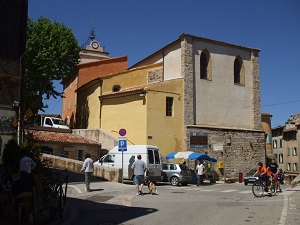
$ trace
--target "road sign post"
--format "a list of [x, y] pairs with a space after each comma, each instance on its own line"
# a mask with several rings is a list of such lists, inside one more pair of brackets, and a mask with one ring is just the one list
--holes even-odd
[[[118, 151], [121, 151], [122, 153], [122, 184], [124, 179], [123, 178], [124, 171], [123, 173], [124, 169], [123, 163], [124, 153], [122, 152], [127, 151], [127, 138], [123, 136], [124, 137], [119, 137], [118, 144]], [[126, 134], [126, 131], [125, 132]]]

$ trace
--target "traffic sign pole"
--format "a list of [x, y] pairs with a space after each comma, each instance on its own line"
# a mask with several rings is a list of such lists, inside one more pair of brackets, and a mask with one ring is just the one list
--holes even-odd
[[123, 179], [124, 171], [124, 162], [123, 164], [124, 160], [124, 152], [122, 149], [122, 183], [124, 183], [124, 177]]
[[[123, 136], [124, 137], [119, 137], [118, 144], [118, 151], [121, 151], [122, 153], [122, 184], [124, 180], [123, 177], [124, 171], [123, 173], [124, 169], [124, 162], [123, 164], [124, 158], [124, 151], [127, 151], [127, 138]], [[126, 131], [125, 132], [126, 134]]]

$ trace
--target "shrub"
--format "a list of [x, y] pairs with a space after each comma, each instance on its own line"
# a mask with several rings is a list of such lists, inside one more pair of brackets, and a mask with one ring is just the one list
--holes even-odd
[[21, 149], [19, 145], [18, 145], [16, 141], [17, 140], [11, 139], [6, 144], [3, 151], [2, 159], [2, 163], [4, 167], [8, 167], [11, 168], [12, 173], [18, 173], [19, 163], [19, 162], [21, 155]]

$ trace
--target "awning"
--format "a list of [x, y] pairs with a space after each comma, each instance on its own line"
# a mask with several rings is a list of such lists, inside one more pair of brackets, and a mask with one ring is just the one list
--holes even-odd
[[217, 160], [216, 159], [209, 156], [205, 154], [189, 151], [186, 151], [182, 152], [173, 152], [167, 155], [166, 158], [167, 159], [175, 159], [180, 158], [192, 160], [205, 160], [213, 162], [217, 162]]

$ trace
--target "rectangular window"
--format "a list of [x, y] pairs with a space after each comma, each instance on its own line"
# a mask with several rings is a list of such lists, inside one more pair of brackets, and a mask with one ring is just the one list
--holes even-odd
[[71, 104], [71, 99], [69, 99], [68, 109], [70, 110]]
[[148, 149], [148, 158], [149, 164], [154, 164], [154, 159], [153, 150], [152, 149]]
[[286, 170], [289, 171], [291, 170], [291, 166], [290, 163], [287, 163], [286, 166]]
[[297, 156], [297, 148], [294, 147], [292, 150], [292, 154], [293, 156]]
[[283, 146], [283, 143], [281, 138], [280, 140], [280, 148], [284, 147]]
[[76, 107], [77, 101], [77, 93], [74, 93], [74, 104]]
[[177, 170], [177, 166], [175, 164], [171, 164], [171, 170]]
[[156, 166], [158, 164], [160, 164], [160, 156], [158, 151], [156, 150], [154, 150], [154, 154], [155, 162]]
[[279, 163], [282, 164], [283, 162], [283, 154], [279, 154]]
[[166, 116], [173, 116], [173, 97], [166, 97]]
[[290, 148], [287, 148], [287, 156], [290, 156]]
[[298, 171], [298, 167], [297, 163], [294, 163], [293, 166], [293, 171]]
[[276, 149], [277, 147], [277, 140], [274, 140], [273, 143], [273, 148]]
[[78, 153], [78, 160], [83, 161], [83, 150], [79, 150]]
[[271, 144], [272, 138], [272, 137], [269, 133], [267, 136], [267, 143], [270, 144]]

